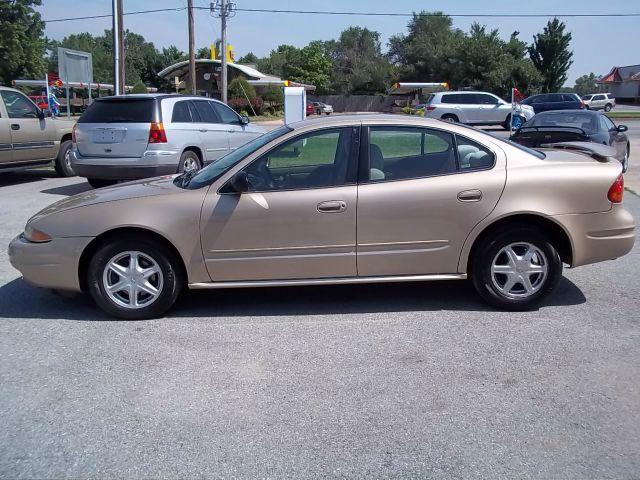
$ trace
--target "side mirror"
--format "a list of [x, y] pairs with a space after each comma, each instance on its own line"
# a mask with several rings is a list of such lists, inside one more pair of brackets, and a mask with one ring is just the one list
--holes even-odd
[[240, 171], [235, 174], [231, 179], [229, 183], [230, 188], [233, 192], [242, 194], [248, 192], [250, 186], [247, 174], [245, 171]]
[[45, 116], [45, 117], [49, 118], [52, 117], [52, 113], [50, 109], [47, 108], [42, 110]]
[[627, 131], [628, 129], [629, 128], [625, 125], [618, 125], [616, 129], [618, 132], [622, 133]]
[[39, 109], [37, 113], [37, 118], [38, 116], [39, 120], [44, 120], [45, 116], [45, 112], [44, 111]]
[[242, 125], [246, 125], [250, 123], [250, 120], [248, 116], [241, 116], [240, 119], [240, 124]]

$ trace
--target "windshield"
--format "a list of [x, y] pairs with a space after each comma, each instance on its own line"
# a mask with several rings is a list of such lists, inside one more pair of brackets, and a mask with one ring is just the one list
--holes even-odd
[[592, 95], [584, 95], [583, 97], [582, 95], [582, 100], [592, 100], [590, 99], [594, 96]]
[[175, 184], [184, 188], [193, 189], [197, 189], [210, 184], [219, 178], [227, 171], [245, 158], [271, 141], [293, 130], [289, 126], [284, 126], [267, 133], [240, 147], [199, 171], [185, 185], [181, 176], [176, 177]]
[[540, 151], [529, 148], [514, 142], [510, 140], [496, 135], [481, 129], [467, 125], [461, 124], [457, 124], [455, 125], [472, 130], [489, 136], [493, 139], [511, 146], [536, 157], [537, 158], [542, 159], [546, 158], [546, 155]]

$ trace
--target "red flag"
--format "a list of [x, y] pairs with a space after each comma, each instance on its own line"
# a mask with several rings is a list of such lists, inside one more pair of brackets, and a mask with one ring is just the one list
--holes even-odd
[[512, 95], [513, 101], [517, 103], [522, 101], [525, 97], [524, 96], [516, 87], [512, 88]]
[[48, 81], [49, 86], [54, 86], [59, 79], [59, 76], [55, 73], [47, 73]]

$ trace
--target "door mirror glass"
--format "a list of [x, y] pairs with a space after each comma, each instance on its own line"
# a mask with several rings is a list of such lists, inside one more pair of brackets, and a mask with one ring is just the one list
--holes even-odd
[[37, 115], [37, 116], [40, 120], [44, 120], [46, 115], [44, 111], [42, 110], [38, 110]]
[[625, 125], [618, 125], [616, 129], [618, 132], [622, 133], [627, 131], [628, 129], [629, 128]]
[[248, 125], [250, 122], [250, 120], [248, 116], [241, 116], [240, 119], [240, 124], [243, 125]]
[[52, 113], [50, 109], [47, 108], [42, 110], [44, 114], [44, 116], [48, 118], [52, 117]]
[[250, 186], [247, 173], [243, 170], [236, 173], [231, 179], [229, 183], [230, 188], [233, 192], [242, 194], [249, 192]]

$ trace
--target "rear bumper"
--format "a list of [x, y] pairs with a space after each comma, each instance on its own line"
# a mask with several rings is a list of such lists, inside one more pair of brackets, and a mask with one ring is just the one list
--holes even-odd
[[29, 283], [36, 286], [63, 290], [80, 291], [78, 272], [79, 260], [82, 252], [93, 238], [86, 237], [62, 238], [55, 238], [51, 241], [46, 243], [32, 243], [25, 240], [23, 236], [19, 235], [10, 242], [8, 250], [9, 259], [13, 267], [22, 273], [24, 279]]
[[635, 242], [635, 223], [631, 214], [621, 205], [613, 205], [610, 211], [601, 213], [566, 215], [560, 215], [552, 217], [564, 226], [565, 230], [571, 233], [571, 240], [573, 253], [571, 266], [574, 267], [622, 257], [631, 251]]
[[180, 152], [174, 151], [147, 151], [140, 157], [130, 158], [106, 157], [83, 157], [75, 148], [71, 153], [71, 164], [76, 175], [87, 178], [114, 180], [132, 180], [176, 173], [178, 168]]

